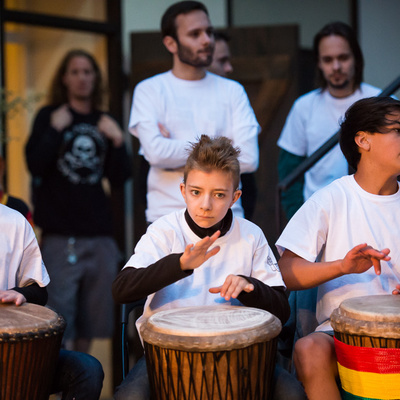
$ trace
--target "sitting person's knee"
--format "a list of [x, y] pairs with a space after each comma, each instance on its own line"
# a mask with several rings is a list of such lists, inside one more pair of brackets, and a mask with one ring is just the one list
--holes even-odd
[[324, 367], [331, 362], [331, 360], [334, 355], [333, 340], [330, 336], [323, 333], [318, 333], [316, 334], [311, 334], [298, 340], [295, 345], [294, 350], [294, 361], [297, 372], [301, 371], [301, 373], [306, 375], [314, 373], [316, 369]]

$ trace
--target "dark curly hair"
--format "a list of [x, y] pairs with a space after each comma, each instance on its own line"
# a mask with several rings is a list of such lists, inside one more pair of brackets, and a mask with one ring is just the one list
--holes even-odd
[[196, 1], [181, 1], [171, 5], [164, 13], [161, 20], [161, 29], [162, 37], [170, 36], [176, 40], [177, 38], [176, 26], [175, 22], [178, 15], [182, 14], [186, 14], [193, 11], [198, 10], [203, 11], [208, 17], [208, 11], [204, 4], [200, 2]]

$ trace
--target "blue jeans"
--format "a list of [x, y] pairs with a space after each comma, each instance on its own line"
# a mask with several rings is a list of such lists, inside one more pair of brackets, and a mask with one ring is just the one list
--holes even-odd
[[[114, 400], [150, 400], [150, 387], [147, 372], [145, 357], [142, 357], [131, 370], [122, 383], [118, 386], [114, 395]], [[278, 365], [276, 365], [273, 379], [272, 400], [306, 400], [306, 395], [301, 385], [293, 375]]]
[[70, 351], [61, 349], [60, 352], [52, 387], [52, 393], [62, 392], [62, 400], [98, 400], [100, 396], [103, 384], [104, 374], [101, 363], [95, 358], [88, 354], [74, 351]]

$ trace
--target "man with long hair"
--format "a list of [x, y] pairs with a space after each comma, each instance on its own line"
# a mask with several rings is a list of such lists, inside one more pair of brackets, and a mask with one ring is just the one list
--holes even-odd
[[[314, 152], [338, 131], [340, 120], [349, 106], [359, 99], [379, 94], [379, 89], [363, 82], [363, 73], [364, 63], [363, 56], [354, 31], [346, 24], [342, 22], [333, 22], [323, 27], [315, 36], [313, 49], [316, 66], [316, 75], [318, 88], [300, 97], [294, 104], [288, 116], [277, 145], [281, 148], [278, 168], [279, 176], [281, 180], [298, 166], [303, 160]], [[296, 183], [282, 194], [282, 205], [288, 220], [312, 193], [344, 175], [348, 174], [348, 165], [338, 145], [337, 145], [307, 172], [303, 180]]]
[[48, 289], [49, 297], [48, 303], [67, 319], [67, 328], [64, 336], [67, 348], [87, 352], [92, 338], [97, 337], [108, 337], [112, 336], [113, 303], [109, 287], [118, 268], [119, 252], [112, 236], [112, 222], [110, 201], [103, 187], [103, 178], [107, 179], [112, 187], [121, 187], [130, 175], [130, 167], [122, 132], [116, 121], [101, 109], [103, 92], [100, 70], [94, 58], [85, 50], [72, 50], [65, 55], [54, 77], [49, 94], [49, 104], [41, 109], [35, 119], [26, 148], [27, 165], [32, 175], [34, 222], [42, 231], [42, 254], [51, 279]]

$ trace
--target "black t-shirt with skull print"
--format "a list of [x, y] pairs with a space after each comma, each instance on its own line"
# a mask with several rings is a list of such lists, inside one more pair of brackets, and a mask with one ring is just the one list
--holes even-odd
[[44, 234], [49, 233], [56, 234], [82, 236], [111, 235], [112, 231], [110, 206], [108, 197], [103, 189], [103, 178], [107, 178], [112, 187], [121, 186], [130, 175], [130, 164], [125, 145], [115, 148], [110, 141], [96, 127], [103, 112], [95, 111], [89, 114], [80, 114], [70, 108], [73, 118], [72, 124], [60, 132], [50, 126], [50, 115], [58, 107], [48, 106], [41, 109], [36, 117], [31, 134], [26, 147], [26, 155], [28, 167], [32, 175], [32, 182], [35, 224], [42, 228]]

